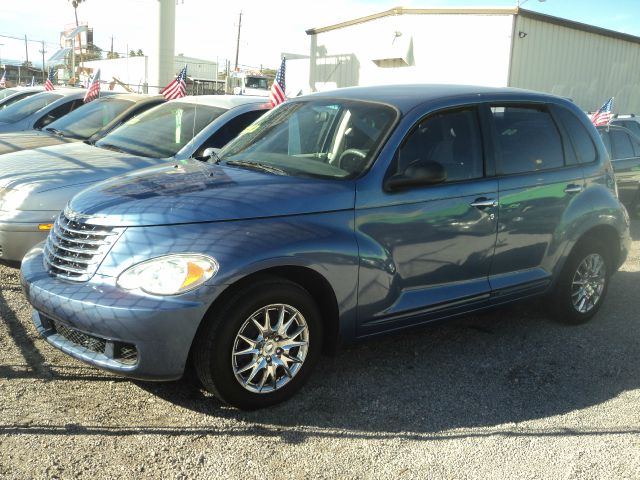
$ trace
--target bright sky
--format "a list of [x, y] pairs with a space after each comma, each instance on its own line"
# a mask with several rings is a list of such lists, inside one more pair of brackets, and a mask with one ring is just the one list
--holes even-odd
[[[453, 7], [516, 6], [517, 0], [370, 0], [285, 0], [273, 1], [239, 0], [231, 2], [221, 2], [213, 0], [177, 0], [176, 13], [176, 53], [222, 62], [227, 59], [234, 61], [239, 11], [243, 11], [239, 63], [248, 66], [277, 68], [281, 52], [308, 54], [310, 42], [305, 30], [329, 25], [399, 6], [416, 8]], [[151, 8], [157, 4], [157, 0], [87, 0], [78, 7], [79, 21], [87, 21], [94, 31], [94, 43], [104, 50], [110, 49], [112, 34], [114, 38], [114, 51], [141, 50], [149, 52], [153, 39], [150, 33], [155, 17]], [[47, 58], [56, 51], [63, 25], [75, 22], [70, 0], [42, 0], [14, 1], [1, 0], [0, 5], [0, 35], [41, 40], [46, 42]], [[640, 37], [640, 0], [520, 0], [522, 7], [539, 12], [635, 35]], [[25, 42], [0, 36], [0, 59], [25, 60]], [[29, 42], [29, 60], [41, 62], [40, 44]]]

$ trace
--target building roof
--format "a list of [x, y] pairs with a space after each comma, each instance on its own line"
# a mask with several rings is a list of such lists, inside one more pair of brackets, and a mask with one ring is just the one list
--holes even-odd
[[517, 15], [574, 29], [640, 44], [640, 37], [570, 20], [535, 12], [517, 7], [489, 8], [433, 8], [425, 9], [396, 7], [391, 9], [328, 26], [306, 30], [307, 35], [313, 35], [364, 23], [384, 17], [402, 15]]

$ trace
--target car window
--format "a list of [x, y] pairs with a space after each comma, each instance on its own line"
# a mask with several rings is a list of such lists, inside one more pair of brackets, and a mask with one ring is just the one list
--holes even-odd
[[614, 155], [614, 160], [634, 157], [634, 151], [630, 136], [625, 132], [621, 130], [615, 129], [611, 129], [609, 133], [613, 149]]
[[497, 133], [497, 141], [500, 153], [498, 168], [500, 174], [514, 174], [552, 169], [564, 166], [564, 156], [561, 136], [551, 116], [544, 106], [493, 106], [491, 110]]
[[83, 105], [83, 99], [77, 99], [72, 101], [68, 101], [57, 107], [53, 109], [39, 119], [34, 126], [36, 128], [41, 128], [48, 125], [54, 121], [60, 118], [66, 116], [70, 112], [74, 110]]
[[619, 124], [628, 129], [633, 133], [640, 136], [640, 125], [637, 121], [631, 120], [621, 120], [623, 121], [618, 121], [614, 123]]
[[7, 89], [0, 90], [0, 100], [4, 99], [5, 98], [10, 95], [12, 95], [17, 92], [19, 91], [19, 90], [12, 88], [5, 88]]
[[109, 148], [120, 150], [137, 155], [155, 158], [167, 158], [175, 155], [204, 128], [225, 112], [226, 108], [176, 101], [172, 101], [157, 106], [136, 116], [108, 134], [95, 144], [100, 147]]
[[221, 127], [204, 142], [199, 151], [212, 147], [215, 148], [223, 148], [227, 143], [240, 134], [245, 128], [256, 120], [266, 112], [266, 110], [258, 110], [243, 113], [238, 115]]
[[14, 95], [9, 98], [4, 99], [4, 100], [0, 106], [0, 111], [10, 106], [23, 99], [36, 94], [40, 92], [36, 91], [29, 91], [27, 92], [20, 92]]
[[62, 98], [62, 95], [50, 92], [45, 92], [22, 99], [21, 101], [15, 103], [0, 111], [0, 122], [11, 123], [17, 122], [23, 119], [60, 98]]
[[403, 174], [408, 167], [428, 162], [436, 162], [442, 165], [446, 172], [447, 181], [456, 181], [473, 179], [482, 177], [484, 172], [481, 136], [476, 109], [464, 109], [454, 111], [438, 113], [420, 121], [412, 130], [403, 143], [397, 153], [394, 174]]
[[609, 132], [607, 131], [598, 129], [598, 131], [602, 139], [610, 158], [613, 158], [613, 154], [611, 148], [611, 142], [609, 136]]
[[49, 124], [47, 127], [58, 131], [67, 136], [82, 139], [87, 139], [97, 131], [106, 125], [128, 108], [129, 108], [135, 103], [130, 100], [122, 98], [111, 98], [107, 97], [90, 102], [81, 106], [70, 113]]
[[559, 117], [568, 134], [575, 153], [580, 163], [589, 163], [594, 162], [597, 158], [597, 152], [591, 136], [585, 127], [576, 116], [566, 108], [559, 107], [554, 111]]
[[265, 168], [276, 169], [290, 175], [315, 176], [327, 178], [355, 178], [364, 172], [372, 162], [379, 146], [396, 118], [396, 111], [388, 106], [376, 103], [335, 99], [313, 99], [309, 100], [288, 101], [260, 118], [229, 143], [220, 154], [221, 160], [239, 168]]

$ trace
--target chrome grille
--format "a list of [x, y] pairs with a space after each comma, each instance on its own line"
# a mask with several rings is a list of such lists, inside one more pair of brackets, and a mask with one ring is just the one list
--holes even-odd
[[44, 259], [45, 265], [51, 274], [74, 281], [85, 281], [91, 278], [110, 249], [124, 229], [123, 228], [99, 226], [68, 219], [63, 212], [57, 219], [47, 239], [44, 250]]

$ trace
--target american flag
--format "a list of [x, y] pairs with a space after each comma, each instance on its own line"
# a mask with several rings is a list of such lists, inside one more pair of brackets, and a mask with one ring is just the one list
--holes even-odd
[[272, 107], [274, 107], [282, 103], [286, 100], [285, 89], [285, 73], [286, 59], [287, 58], [283, 57], [280, 67], [276, 74], [275, 79], [271, 87], [269, 96]]
[[54, 71], [53, 67], [50, 67], [48, 76], [45, 83], [45, 91], [50, 91], [54, 90], [54, 86], [53, 82], [54, 78]]
[[100, 91], [100, 69], [98, 69], [93, 77], [85, 95], [83, 102], [87, 103], [99, 97]]
[[612, 110], [613, 109], [614, 97], [611, 97], [591, 118], [592, 123], [596, 126], [604, 125], [608, 125], [613, 115]]
[[0, 88], [5, 88], [6, 86], [6, 69], [5, 71], [0, 79]]
[[186, 96], [186, 76], [187, 66], [185, 66], [174, 80], [161, 91], [162, 95], [169, 100], [177, 99]]

